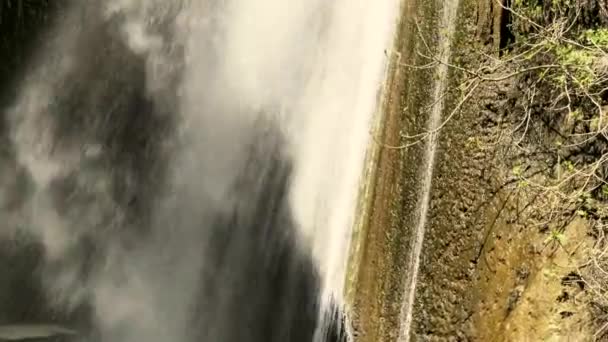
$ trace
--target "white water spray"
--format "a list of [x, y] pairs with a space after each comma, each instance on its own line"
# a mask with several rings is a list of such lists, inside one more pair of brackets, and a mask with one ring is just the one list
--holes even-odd
[[[167, 199], [159, 205], [146, 246], [135, 251], [108, 245], [109, 257], [86, 283], [77, 278], [80, 261], [72, 260], [72, 248], [80, 236], [94, 232], [111, 215], [108, 230], [125, 226], [122, 213], [108, 196], [110, 181], [107, 174], [81, 170], [81, 165], [98, 141], [63, 141], [52, 132], [56, 122], [47, 113], [55, 98], [70, 81], [81, 25], [76, 19], [60, 25], [53, 43], [41, 53], [29, 78], [24, 81], [20, 96], [10, 114], [11, 129], [18, 162], [32, 175], [35, 183], [34, 200], [25, 214], [28, 228], [43, 242], [49, 262], [61, 261], [63, 268], [49, 269], [45, 278], [58, 301], [75, 305], [85, 296], [93, 298], [97, 321], [103, 330], [122, 332], [108, 337], [114, 341], [187, 341], [187, 310], [196, 290], [196, 276], [189, 270], [197, 268], [199, 225], [188, 222], [175, 229], [163, 214], [193, 209], [203, 200], [220, 208], [233, 199], [226, 194], [245, 164], [251, 128], [262, 118], [278, 123], [287, 137], [288, 152], [295, 163], [290, 202], [304, 247], [311, 249], [322, 278], [322, 297], [341, 299], [359, 180], [369, 139], [369, 127], [376, 105], [376, 95], [382, 80], [385, 61], [383, 51], [390, 46], [399, 8], [399, 0], [366, 0], [226, 1], [106, 0], [102, 8], [104, 20], [119, 20], [124, 40], [134, 53], [145, 58], [147, 89], [150, 96], [161, 98], [175, 67], [172, 53], [176, 46], [183, 46], [184, 62], [176, 113], [180, 120], [178, 140], [187, 144], [175, 157], [170, 171], [172, 189], [181, 194], [180, 200]], [[49, 187], [57, 178], [76, 172], [83, 182], [94, 182], [95, 205], [61, 214], [51, 205]], [[147, 26], [172, 11], [179, 12], [171, 28], [174, 41], [168, 41], [160, 34], [147, 31]]]

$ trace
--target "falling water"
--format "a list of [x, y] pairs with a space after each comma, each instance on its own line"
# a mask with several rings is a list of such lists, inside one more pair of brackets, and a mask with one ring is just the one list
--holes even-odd
[[33, 243], [41, 246], [42, 256], [36, 271], [46, 299], [39, 310], [51, 312], [79, 331], [82, 340], [123, 342], [158, 341], [312, 341], [315, 328], [317, 341], [337, 322], [325, 321], [335, 303], [341, 304], [347, 251], [370, 124], [385, 65], [383, 50], [390, 45], [399, 5], [398, 0], [263, 0], [257, 1], [107, 0], [91, 2], [74, 2], [40, 48], [20, 86], [19, 95], [6, 114], [13, 151], [9, 178], [25, 179], [23, 186], [0, 180], [3, 239], [18, 245]]
[[[420, 261], [426, 228], [434, 169], [436, 155], [438, 134], [442, 124], [442, 115], [444, 111], [444, 96], [448, 83], [448, 63], [439, 63], [436, 67], [431, 100], [433, 104], [431, 108], [427, 124], [428, 137], [425, 142], [424, 163], [420, 180], [421, 184], [416, 211], [417, 223], [412, 235], [411, 250], [406, 276], [404, 301], [403, 299], [401, 310], [401, 321], [398, 342], [409, 342], [413, 315], [414, 299], [417, 285]], [[438, 38], [437, 59], [441, 61], [449, 61], [452, 53], [452, 41], [455, 31], [459, 0], [444, 2], [439, 23], [440, 38]]]

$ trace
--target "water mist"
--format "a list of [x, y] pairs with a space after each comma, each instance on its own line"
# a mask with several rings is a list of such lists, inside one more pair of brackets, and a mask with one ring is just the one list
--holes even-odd
[[107, 0], [92, 2], [73, 2], [39, 49], [21, 83], [18, 97], [6, 113], [13, 153], [12, 176], [25, 179], [21, 185], [0, 181], [3, 198], [19, 198], [0, 208], [5, 221], [1, 238], [17, 245], [35, 244], [42, 250], [34, 274], [44, 293], [39, 315], [76, 330], [78, 340], [123, 342], [158, 341], [323, 341], [343, 331], [341, 315], [332, 312], [341, 306], [345, 267], [363, 163], [370, 138], [369, 131], [385, 69], [384, 49], [390, 45], [399, 4], [397, 0], [196, 1], [178, 0]]

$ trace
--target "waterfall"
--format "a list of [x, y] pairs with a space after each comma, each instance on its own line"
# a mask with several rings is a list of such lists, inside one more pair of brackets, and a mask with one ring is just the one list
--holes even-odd
[[2, 240], [39, 245], [43, 253], [36, 272], [43, 287], [46, 311], [60, 312], [85, 341], [139, 342], [144, 341], [319, 341], [336, 332], [334, 306], [340, 307], [352, 225], [371, 123], [386, 61], [383, 51], [392, 44], [399, 0], [258, 0], [105, 0], [92, 2], [73, 2], [32, 58], [14, 102], [5, 114], [13, 152], [15, 177], [24, 177], [26, 185], [16, 191], [0, 179], [1, 201], [17, 192], [28, 193], [8, 210], [0, 206], [0, 214], [10, 219], [0, 224]]
[[431, 100], [433, 104], [429, 114], [426, 131], [429, 136], [425, 139], [424, 166], [421, 172], [420, 182], [420, 191], [418, 198], [416, 214], [417, 222], [412, 235], [411, 252], [407, 269], [404, 293], [404, 298], [401, 308], [401, 321], [398, 342], [409, 342], [413, 315], [413, 311], [420, 261], [426, 228], [437, 147], [437, 138], [442, 125], [442, 117], [444, 110], [444, 95], [448, 82], [448, 64], [444, 62], [451, 59], [451, 46], [456, 27], [456, 23], [459, 0], [444, 2], [439, 21], [439, 27], [441, 34], [438, 40], [436, 59], [442, 62], [436, 67]]

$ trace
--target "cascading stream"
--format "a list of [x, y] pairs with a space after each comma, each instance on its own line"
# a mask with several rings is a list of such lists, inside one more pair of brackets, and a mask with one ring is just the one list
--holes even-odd
[[[437, 150], [438, 134], [443, 125], [442, 118], [445, 106], [445, 93], [448, 82], [449, 68], [447, 63], [439, 63], [436, 69], [431, 100], [433, 104], [428, 117], [426, 132], [429, 136], [425, 139], [424, 166], [421, 172], [421, 183], [417, 206], [417, 222], [412, 234], [411, 251], [408, 264], [404, 291], [405, 295], [401, 308], [401, 321], [398, 342], [409, 342], [411, 333], [414, 308], [414, 301], [416, 292], [420, 262], [429, 211], [432, 181]], [[454, 0], [443, 4], [442, 12], [440, 17], [439, 26], [441, 34], [438, 40], [437, 54], [436, 58], [441, 61], [449, 61], [452, 55], [451, 46], [455, 31], [459, 0]]]
[[383, 52], [391, 43], [399, 5], [398, 0], [195, 1], [179, 0], [106, 0], [72, 3], [31, 62], [16, 99], [5, 115], [12, 144], [11, 176], [25, 180], [18, 184], [0, 182], [3, 243], [38, 246], [41, 252], [33, 282], [40, 282], [44, 295], [34, 319], [50, 317], [77, 330], [80, 340], [121, 342], [162, 341], [322, 341], [326, 334], [335, 334], [339, 322], [333, 322], [332, 306], [342, 304], [342, 289], [359, 182], [369, 138], [369, 129], [385, 65]]

